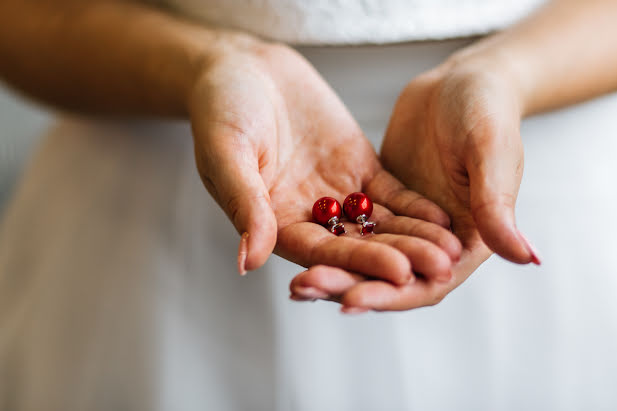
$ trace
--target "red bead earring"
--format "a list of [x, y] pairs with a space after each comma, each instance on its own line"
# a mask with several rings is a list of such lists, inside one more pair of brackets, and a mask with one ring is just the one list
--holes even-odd
[[324, 226], [328, 226], [331, 232], [337, 235], [345, 234], [346, 232], [344, 224], [339, 221], [342, 215], [342, 209], [340, 204], [336, 199], [329, 197], [322, 197], [315, 202], [312, 209], [312, 214], [314, 221]]
[[348, 219], [356, 222], [362, 225], [361, 230], [362, 235], [373, 233], [376, 223], [367, 221], [371, 215], [373, 210], [373, 204], [369, 197], [363, 193], [357, 192], [347, 196], [343, 204], [344, 212]]

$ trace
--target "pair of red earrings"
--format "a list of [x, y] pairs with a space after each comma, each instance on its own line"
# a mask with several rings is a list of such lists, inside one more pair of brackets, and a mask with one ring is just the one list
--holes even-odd
[[373, 204], [369, 197], [363, 193], [357, 192], [351, 194], [346, 197], [343, 203], [343, 208], [337, 200], [331, 197], [322, 197], [315, 202], [312, 209], [312, 215], [315, 222], [328, 227], [333, 234], [340, 235], [346, 233], [344, 225], [340, 220], [342, 216], [343, 212], [350, 221], [354, 221], [361, 224], [361, 235], [373, 233], [376, 223], [367, 221], [371, 215], [373, 210]]

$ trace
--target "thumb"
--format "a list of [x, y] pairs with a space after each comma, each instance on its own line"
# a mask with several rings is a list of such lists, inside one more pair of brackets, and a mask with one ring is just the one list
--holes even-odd
[[270, 203], [270, 196], [260, 173], [257, 160], [254, 155], [237, 151], [220, 156], [218, 161], [214, 161], [214, 166], [207, 167], [213, 171], [204, 180], [208, 189], [226, 213], [241, 236], [238, 254], [238, 270], [241, 275], [246, 274], [247, 270], [254, 270], [263, 265], [273, 251], [277, 241], [277, 221]]
[[[469, 178], [470, 198], [470, 206], [474, 221], [483, 240], [489, 248], [502, 257], [513, 262], [523, 264], [532, 262], [539, 265], [540, 261], [537, 251], [516, 226], [514, 209], [523, 171], [523, 149], [518, 130], [507, 134], [488, 128], [477, 128], [471, 138], [474, 143], [466, 155], [466, 166]], [[500, 138], [504, 135], [515, 136], [508, 138]]]

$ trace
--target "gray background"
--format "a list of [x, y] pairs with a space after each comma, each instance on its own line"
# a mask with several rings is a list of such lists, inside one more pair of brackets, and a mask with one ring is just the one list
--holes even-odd
[[0, 82], [0, 216], [1, 216], [7, 201], [15, 187], [15, 183], [21, 174], [28, 159], [38, 140], [52, 122], [53, 115], [44, 107], [36, 104], [15, 93]]

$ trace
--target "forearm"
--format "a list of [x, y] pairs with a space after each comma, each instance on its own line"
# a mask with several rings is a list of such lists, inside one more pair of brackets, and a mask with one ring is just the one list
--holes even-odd
[[617, 0], [553, 0], [527, 19], [507, 30], [482, 40], [453, 56], [450, 63], [464, 61], [502, 71], [511, 76], [520, 93], [522, 114], [526, 115], [574, 103], [606, 93], [617, 90]]
[[4, 0], [0, 6], [0, 75], [12, 85], [35, 97], [56, 105], [87, 111], [120, 114], [129, 113], [180, 116], [186, 114], [188, 95], [194, 82], [220, 54], [233, 44], [250, 43], [249, 37], [208, 29], [182, 20], [144, 5], [120, 0]]

